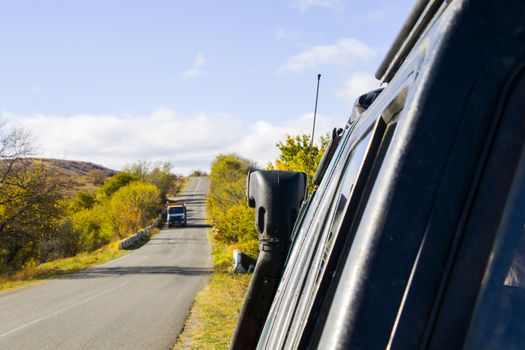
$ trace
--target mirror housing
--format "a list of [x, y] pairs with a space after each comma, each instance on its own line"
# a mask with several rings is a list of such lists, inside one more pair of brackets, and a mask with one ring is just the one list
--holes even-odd
[[256, 228], [259, 235], [259, 255], [240, 315], [230, 349], [235, 350], [242, 350], [255, 349], [275, 295], [283, 272], [291, 241], [291, 234], [301, 205], [306, 195], [307, 178], [305, 173], [281, 171], [255, 170], [250, 172], [247, 178], [247, 198], [249, 206], [255, 208], [255, 214]]
[[370, 91], [358, 97], [354, 103], [350, 117], [348, 123], [351, 124], [355, 122], [360, 118], [364, 111], [366, 111], [376, 99], [385, 88], [380, 88], [375, 90]]
[[254, 170], [249, 173], [247, 179], [247, 195], [248, 205], [255, 209], [255, 220], [257, 232], [258, 232], [262, 251], [268, 251], [275, 248], [285, 248], [289, 242], [291, 233], [301, 204], [305, 197], [306, 192], [307, 180], [305, 173], [285, 171]]

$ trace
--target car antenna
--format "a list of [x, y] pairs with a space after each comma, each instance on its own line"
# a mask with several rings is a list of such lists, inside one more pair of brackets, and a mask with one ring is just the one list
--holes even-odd
[[320, 82], [321, 74], [317, 74], [317, 85], [315, 101], [314, 114], [312, 130], [309, 149], [309, 155], [308, 166], [307, 179], [306, 199], [308, 196], [308, 182], [310, 175], [310, 171], [313, 153], [313, 145], [315, 132], [316, 120], [317, 109], [318, 101], [319, 88]]

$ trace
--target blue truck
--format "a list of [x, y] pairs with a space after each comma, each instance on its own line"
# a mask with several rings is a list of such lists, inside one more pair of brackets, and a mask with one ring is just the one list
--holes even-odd
[[169, 228], [176, 226], [180, 226], [185, 227], [187, 224], [187, 215], [186, 206], [184, 202], [171, 202], [173, 203], [168, 203], [167, 208], [167, 223]]

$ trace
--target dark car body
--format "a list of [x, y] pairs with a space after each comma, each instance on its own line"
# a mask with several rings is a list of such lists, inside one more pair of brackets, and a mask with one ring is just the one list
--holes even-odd
[[187, 214], [186, 207], [184, 203], [176, 203], [174, 204], [169, 204], [167, 208], [167, 223], [169, 228], [176, 226], [186, 226], [187, 222]]
[[[525, 349], [525, 2], [521, 0], [498, 1], [480, 0], [427, 1], [418, 3], [377, 73], [384, 87], [367, 109], [356, 109], [350, 119], [315, 191], [302, 206], [291, 236], [291, 246], [267, 316], [256, 338], [257, 349]], [[238, 332], [233, 344], [234, 349], [242, 333]]]

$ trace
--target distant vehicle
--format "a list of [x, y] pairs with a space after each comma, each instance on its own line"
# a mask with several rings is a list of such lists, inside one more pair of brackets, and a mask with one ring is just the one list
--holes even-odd
[[248, 176], [248, 202], [255, 210], [257, 229], [260, 235], [260, 254], [232, 343], [232, 349], [525, 349], [525, 0], [420, 0], [416, 5], [376, 74], [384, 87], [358, 97], [347, 124], [333, 132], [332, 140], [313, 180], [316, 188], [305, 200], [306, 178], [302, 173], [256, 170]]
[[186, 226], [187, 222], [186, 206], [184, 202], [171, 202], [167, 204], [167, 223], [169, 228], [176, 226]]

